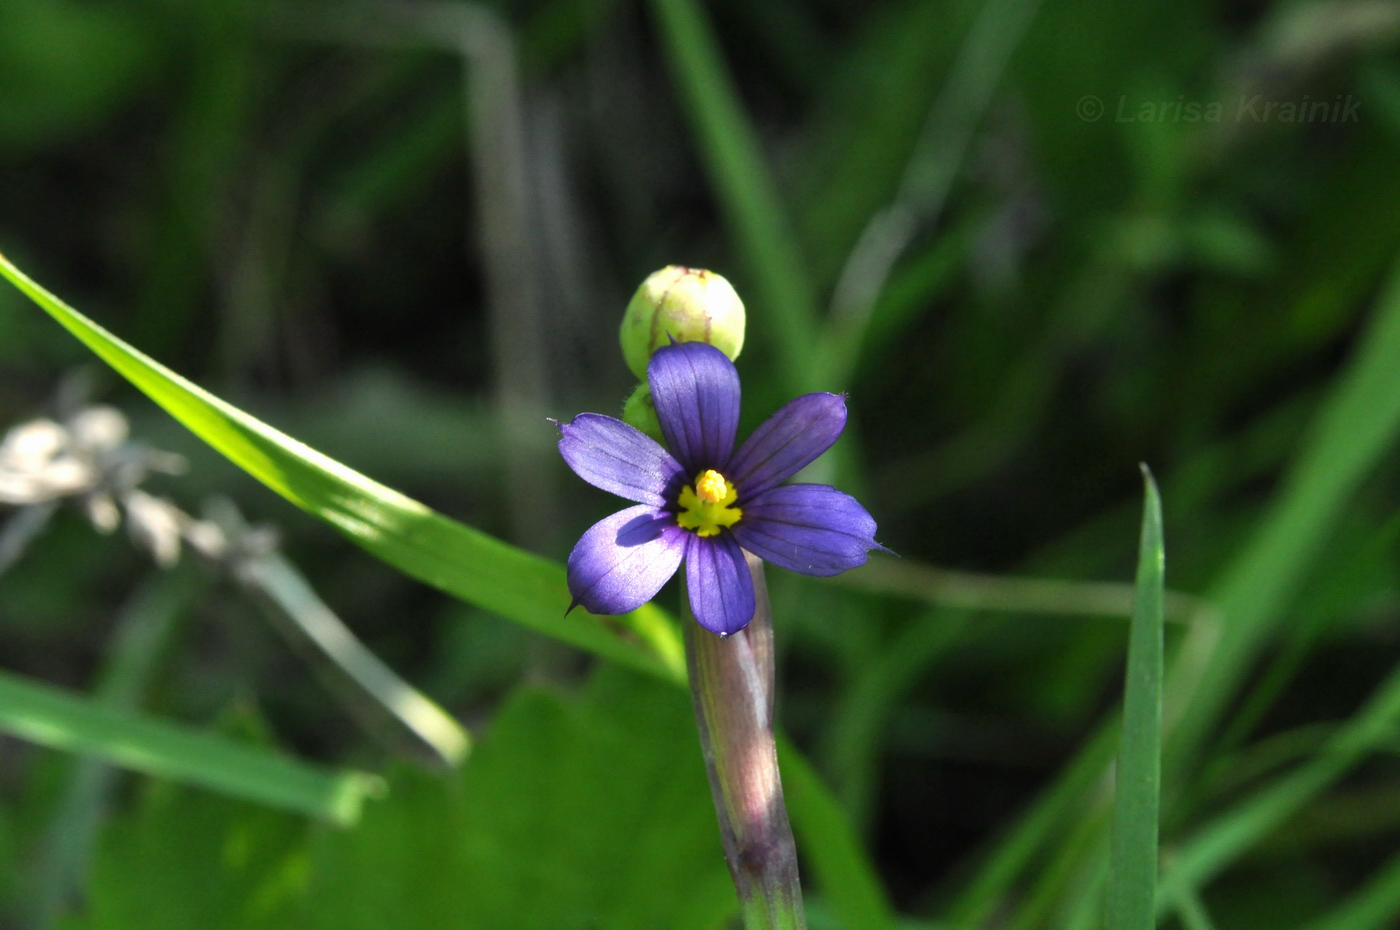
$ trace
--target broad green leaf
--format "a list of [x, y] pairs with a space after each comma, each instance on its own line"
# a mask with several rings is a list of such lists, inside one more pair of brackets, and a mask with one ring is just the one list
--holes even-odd
[[298, 918], [306, 884], [308, 831], [305, 821], [279, 812], [184, 789], [171, 783], [148, 784], [134, 811], [116, 820], [103, 836], [85, 896], [89, 912], [59, 925], [64, 930], [271, 930], [304, 925]]
[[304, 821], [159, 783], [107, 831], [95, 868], [87, 914], [72, 923], [75, 930], [248, 930], [276, 927], [418, 930], [446, 928], [509, 928], [513, 930], [719, 930], [736, 909], [685, 691], [628, 671], [604, 666], [578, 698], [527, 686], [511, 695], [460, 772], [438, 773], [404, 767], [392, 776], [389, 797], [370, 808], [356, 830], [305, 830]]
[[447, 518], [308, 447], [202, 389], [122, 341], [52, 295], [0, 255], [0, 272], [97, 354], [193, 432], [246, 471], [296, 505], [336, 526], [368, 551], [407, 574], [479, 606], [571, 644], [629, 666], [678, 681], [684, 678], [683, 646], [672, 624], [661, 610], [649, 604], [623, 617], [603, 621], [578, 611], [564, 616], [570, 600], [561, 566]]
[[1143, 465], [1145, 496], [1136, 584], [1137, 588], [1130, 635], [1109, 874], [1106, 927], [1110, 930], [1151, 930], [1155, 925], [1154, 901], [1157, 870], [1161, 756], [1161, 720], [1163, 655], [1164, 554], [1160, 495], [1149, 471]]
[[127, 768], [205, 787], [233, 796], [343, 824], [355, 822], [365, 797], [380, 790], [380, 779], [358, 772], [331, 773], [282, 755], [154, 719], [74, 695], [9, 673], [0, 672], [0, 731], [55, 749], [89, 755]]
[[606, 927], [610, 930], [715, 930], [738, 907], [725, 864], [688, 700], [682, 691], [621, 670], [604, 668], [593, 678], [581, 702], [530, 687], [517, 692], [502, 709], [459, 777], [448, 780], [405, 771], [395, 778], [389, 799], [373, 808], [356, 831], [325, 831], [313, 846], [307, 926], [339, 930], [392, 927], [402, 930], [472, 927], [535, 930]]

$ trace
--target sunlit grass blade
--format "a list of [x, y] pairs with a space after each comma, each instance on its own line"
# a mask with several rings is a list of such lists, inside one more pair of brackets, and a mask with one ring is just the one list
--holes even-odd
[[287, 500], [336, 526], [373, 554], [411, 576], [538, 631], [631, 667], [677, 680], [684, 678], [683, 648], [676, 630], [664, 613], [649, 605], [607, 624], [580, 611], [564, 616], [570, 600], [561, 566], [454, 521], [304, 445], [202, 389], [132, 347], [56, 298], [0, 255], [0, 272], [97, 354], [202, 439]]
[[1176, 910], [1183, 926], [1184, 930], [1215, 930], [1215, 924], [1205, 906], [1193, 888], [1187, 886], [1183, 886], [1177, 890]]
[[[364, 729], [392, 750], [402, 752], [432, 766], [451, 768], [461, 764], [470, 747], [470, 736], [457, 720], [402, 678], [362, 642], [328, 606], [294, 564], [275, 550], [245, 556], [236, 566], [233, 576], [263, 609], [269, 620]], [[221, 500], [205, 510], [234, 540], [244, 536], [251, 530], [232, 501]]]
[[330, 609], [291, 562], [277, 553], [265, 553], [251, 558], [239, 568], [239, 580], [256, 594], [280, 631], [312, 663], [319, 676], [371, 734], [427, 763], [446, 768], [458, 766], [467, 754], [471, 740], [466, 730], [448, 713], [401, 678], [360, 641]]
[[1161, 756], [1161, 704], [1163, 665], [1164, 552], [1160, 495], [1149, 470], [1143, 465], [1145, 496], [1136, 582], [1136, 596], [1130, 633], [1107, 898], [1107, 930], [1149, 930], [1155, 925], [1154, 902], [1157, 871]]
[[228, 795], [346, 825], [356, 821], [365, 798], [382, 790], [378, 777], [360, 772], [328, 772], [283, 755], [149, 718], [9, 673], [0, 672], [0, 731], [50, 748], [92, 756], [133, 770], [215, 790]]

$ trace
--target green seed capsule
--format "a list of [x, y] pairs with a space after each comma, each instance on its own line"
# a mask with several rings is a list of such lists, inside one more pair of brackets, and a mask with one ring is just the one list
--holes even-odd
[[638, 378], [645, 380], [647, 365], [653, 352], [673, 339], [677, 342], [701, 341], [719, 348], [732, 360], [739, 355], [744, 341], [745, 311], [741, 300], [725, 278], [708, 270], [669, 266], [650, 275], [639, 288], [627, 307], [620, 331], [620, 342], [627, 365]]

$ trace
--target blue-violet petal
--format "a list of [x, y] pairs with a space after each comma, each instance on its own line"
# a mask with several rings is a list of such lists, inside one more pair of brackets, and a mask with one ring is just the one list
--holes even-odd
[[686, 557], [687, 589], [692, 613], [701, 626], [714, 633], [725, 635], [736, 633], [748, 625], [754, 616], [756, 604], [753, 582], [742, 550], [730, 532], [724, 531], [715, 536], [707, 537], [691, 535]]
[[691, 477], [707, 469], [725, 470], [732, 453], [739, 417], [741, 391], [737, 370], [723, 352], [705, 343], [689, 342], [664, 346], [654, 353], [648, 366], [648, 377], [659, 421], [667, 446]]
[[781, 408], [759, 426], [732, 457], [726, 475], [739, 489], [739, 505], [790, 478], [825, 452], [840, 436], [846, 423], [847, 415], [844, 396], [830, 393], [814, 393], [798, 397]]
[[673, 499], [683, 481], [683, 472], [679, 463], [657, 442], [621, 420], [597, 414], [583, 413], [569, 423], [560, 425], [562, 436], [558, 444], [561, 455], [575, 473], [594, 486], [635, 502], [661, 507]]
[[618, 512], [597, 523], [582, 536], [567, 560], [567, 580], [574, 606], [580, 605], [593, 614], [621, 614], [635, 609], [650, 600], [676, 571], [685, 553], [687, 539], [692, 535], [676, 525], [674, 515], [650, 506], [638, 505]]
[[829, 576], [866, 563], [868, 549], [884, 548], [874, 541], [876, 523], [866, 510], [851, 496], [829, 486], [813, 484], [792, 484], [771, 489], [745, 504], [743, 519], [732, 530], [740, 545], [760, 558], [796, 572], [817, 576]]

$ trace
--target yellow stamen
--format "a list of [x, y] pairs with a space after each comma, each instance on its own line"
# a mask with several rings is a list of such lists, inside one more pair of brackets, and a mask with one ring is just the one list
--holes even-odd
[[713, 468], [705, 471], [697, 478], [694, 486], [696, 496], [705, 503], [712, 504], [720, 502], [730, 489], [727, 480]]
[[681, 527], [692, 530], [702, 537], [718, 535], [720, 529], [733, 526], [742, 516], [742, 509], [731, 506], [737, 499], [737, 489], [719, 473], [713, 470], [706, 470], [697, 477], [693, 486], [687, 485], [681, 492], [678, 500], [681, 510], [676, 519]]

